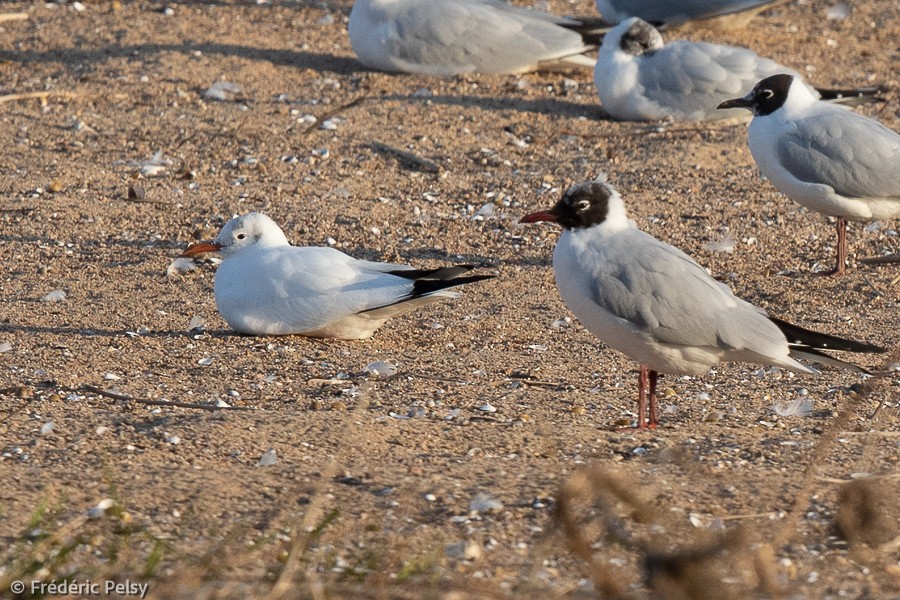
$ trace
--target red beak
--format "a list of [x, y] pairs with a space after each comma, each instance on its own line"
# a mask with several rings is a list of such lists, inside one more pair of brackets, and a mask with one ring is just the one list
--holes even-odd
[[532, 223], [544, 221], [557, 222], [557, 216], [550, 210], [546, 211], [541, 211], [528, 214], [522, 217], [519, 222], [522, 223]]
[[192, 257], [201, 254], [219, 251], [222, 247], [221, 244], [210, 242], [200, 242], [189, 246], [183, 253], [182, 256], [187, 257]]

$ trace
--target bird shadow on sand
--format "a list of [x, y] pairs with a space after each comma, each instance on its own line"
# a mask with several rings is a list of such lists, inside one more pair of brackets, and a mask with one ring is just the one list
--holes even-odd
[[553, 98], [546, 98], [528, 99], [504, 96], [442, 95], [419, 96], [414, 93], [405, 95], [392, 94], [380, 96], [372, 99], [383, 102], [388, 101], [428, 102], [448, 106], [456, 106], [466, 108], [477, 108], [488, 111], [505, 111], [542, 114], [566, 118], [576, 118], [583, 117], [593, 120], [610, 120], [599, 105], [587, 104]]
[[0, 333], [22, 333], [36, 335], [55, 335], [85, 337], [118, 338], [122, 339], [191, 337], [200, 334], [211, 337], [224, 338], [237, 336], [243, 337], [230, 330], [205, 330], [201, 332], [197, 330], [164, 330], [140, 332], [134, 332], [124, 329], [106, 329], [91, 327], [65, 326], [50, 326], [20, 325], [12, 323], [0, 323]]
[[[348, 76], [365, 73], [376, 73], [387, 76], [408, 78], [415, 90], [427, 85], [428, 79], [402, 74], [385, 74], [369, 69], [352, 57], [298, 50], [257, 48], [245, 45], [186, 41], [180, 44], [115, 44], [89, 49], [71, 47], [54, 49], [45, 52], [0, 50], [0, 62], [24, 65], [31, 63], [57, 63], [67, 66], [97, 66], [114, 59], [146, 60], [148, 56], [174, 52], [190, 56], [196, 52], [211, 56], [239, 57], [257, 61], [265, 61], [277, 66], [286, 66]], [[586, 117], [592, 120], [610, 120], [598, 104], [588, 104], [553, 98], [526, 99], [517, 97], [462, 95], [434, 95], [423, 97], [412, 92], [408, 94], [391, 94], [369, 98], [375, 101], [429, 102], [436, 104], [494, 111], [505, 111], [544, 114], [566, 118]]]
[[42, 63], [58, 63], [69, 66], [80, 65], [94, 65], [106, 62], [115, 58], [125, 58], [142, 61], [146, 60], [148, 55], [157, 55], [169, 52], [177, 52], [189, 56], [198, 51], [206, 55], [232, 56], [267, 62], [280, 66], [290, 66], [318, 71], [349, 75], [364, 69], [361, 64], [351, 57], [305, 51], [257, 48], [241, 45], [204, 42], [195, 43], [186, 41], [180, 44], [147, 44], [123, 45], [113, 44], [92, 49], [72, 48], [57, 48], [45, 52], [0, 50], [0, 61], [15, 64]]

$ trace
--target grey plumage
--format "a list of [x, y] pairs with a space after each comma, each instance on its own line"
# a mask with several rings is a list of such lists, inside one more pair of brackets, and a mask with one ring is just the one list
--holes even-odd
[[348, 27], [351, 43], [359, 60], [369, 67], [385, 71], [444, 76], [475, 72], [486, 74], [515, 73], [559, 65], [593, 67], [594, 59], [582, 54], [599, 44], [599, 36], [586, 30], [582, 21], [514, 6], [502, 0], [458, 0], [454, 1], [410, 0], [356, 0], [350, 15]]
[[704, 268], [679, 249], [660, 242], [645, 232], [632, 228], [617, 232], [604, 240], [603, 249], [604, 260], [593, 265], [593, 277], [584, 278], [584, 286], [595, 284], [589, 292], [597, 306], [636, 326], [660, 342], [682, 346], [717, 348], [721, 350], [748, 350], [764, 357], [781, 338], [778, 329], [768, 318], [763, 310], [735, 296], [727, 286], [711, 278]]
[[839, 108], [820, 104], [820, 112], [813, 117], [796, 120], [794, 129], [780, 138], [777, 144], [778, 159], [786, 170], [799, 180], [829, 185], [840, 195], [857, 198], [896, 198], [900, 203], [900, 136], [878, 122]]

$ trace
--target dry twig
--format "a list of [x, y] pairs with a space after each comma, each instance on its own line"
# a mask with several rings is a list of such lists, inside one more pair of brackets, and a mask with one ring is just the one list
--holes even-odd
[[56, 96], [66, 98], [75, 98], [80, 96], [80, 94], [74, 92], [58, 91], [44, 91], [42, 92], [30, 92], [11, 94], [0, 96], [0, 104], [22, 100], [37, 99], [41, 100], [41, 104], [46, 104], [47, 100], [50, 96]]
[[368, 145], [375, 151], [393, 155], [399, 159], [401, 163], [414, 170], [430, 173], [439, 173], [441, 169], [440, 165], [432, 160], [421, 157], [415, 154], [383, 143], [377, 141], [373, 141]]

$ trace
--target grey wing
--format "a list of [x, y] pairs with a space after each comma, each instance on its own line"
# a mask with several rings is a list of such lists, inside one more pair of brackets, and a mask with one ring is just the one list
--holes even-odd
[[678, 249], [642, 233], [644, 239], [620, 246], [621, 256], [610, 256], [606, 264], [600, 267], [603, 272], [598, 279], [600, 285], [593, 298], [598, 305], [644, 330], [661, 342], [682, 346], [711, 347], [726, 349], [763, 348], [778, 340], [778, 330], [769, 320], [763, 310], [736, 297], [728, 287], [709, 276], [702, 267]]
[[829, 185], [841, 196], [860, 198], [900, 198], [900, 135], [876, 121], [838, 107], [829, 106], [814, 116], [798, 121], [795, 129], [778, 140], [777, 151], [779, 160], [786, 170], [802, 181]]
[[748, 93], [758, 81], [774, 73], [798, 74], [746, 48], [680, 40], [671, 43], [653, 54], [645, 55], [640, 71], [639, 82], [644, 87], [646, 96], [664, 106], [670, 107], [679, 114], [673, 116], [696, 117], [697, 111], [709, 115], [717, 115], [716, 108], [721, 101]]
[[399, 59], [415, 65], [434, 65], [437, 73], [448, 74], [467, 71], [474, 71], [487, 74], [513, 72], [531, 67], [542, 61], [580, 53], [587, 49], [579, 34], [558, 25], [551, 19], [526, 14], [521, 10], [505, 10], [489, 4], [477, 2], [438, 2], [424, 4], [421, 9], [398, 23], [398, 38], [401, 42], [395, 52]]
[[272, 287], [271, 292], [263, 296], [271, 299], [270, 304], [263, 308], [268, 319], [292, 324], [298, 331], [314, 329], [352, 315], [399, 301], [412, 291], [412, 282], [383, 272], [388, 270], [408, 268], [404, 265], [358, 261], [330, 248], [305, 248], [304, 253], [286, 252], [271, 262], [269, 273], [272, 277], [265, 285]]

